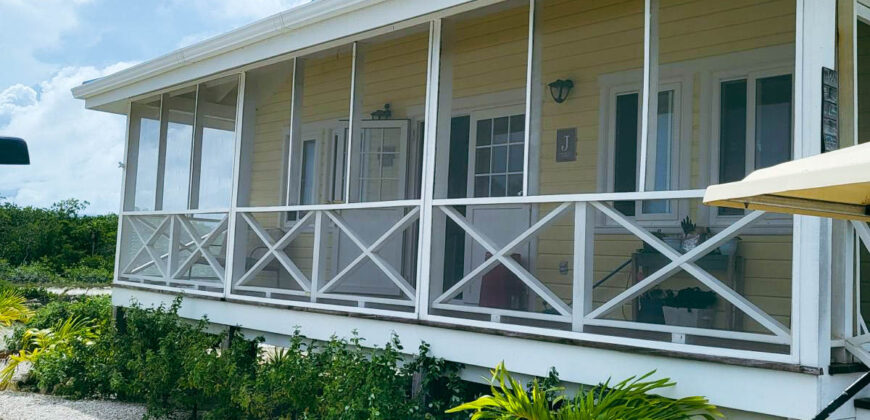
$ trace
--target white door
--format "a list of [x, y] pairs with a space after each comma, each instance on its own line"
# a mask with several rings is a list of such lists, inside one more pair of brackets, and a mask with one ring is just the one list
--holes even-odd
[[[472, 113], [471, 130], [469, 146], [468, 194], [473, 197], [492, 197], [521, 196], [524, 173], [524, 115], [521, 108], [493, 110]], [[530, 206], [522, 205], [468, 206], [465, 215], [475, 229], [484, 234], [500, 246], [505, 245], [529, 227], [531, 217]], [[486, 261], [486, 249], [466, 235], [465, 258], [465, 274]], [[461, 296], [464, 303], [479, 304], [482, 282], [478, 279], [472, 282], [468, 291]], [[530, 245], [526, 244], [511, 252], [521, 254], [521, 263], [528, 268], [531, 261]]]
[[[362, 121], [360, 142], [352, 147], [350, 187], [351, 202], [371, 202], [403, 200], [406, 196], [406, 181], [408, 169], [409, 122], [405, 120]], [[342, 217], [348, 226], [367, 244], [375, 242], [381, 234], [398, 222], [405, 214], [405, 208], [395, 208], [356, 210], [343, 212]], [[341, 293], [351, 293], [396, 296], [401, 295], [400, 291], [377, 266], [367, 260], [342, 281], [335, 291]], [[403, 274], [403, 235], [397, 232], [376, 253], [398, 272]], [[357, 245], [341, 234], [338, 239], [336, 267], [339, 271], [362, 252]]]

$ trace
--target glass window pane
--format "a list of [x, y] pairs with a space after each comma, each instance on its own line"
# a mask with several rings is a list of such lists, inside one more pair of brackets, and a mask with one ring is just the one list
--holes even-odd
[[477, 146], [482, 146], [491, 144], [492, 136], [492, 119], [485, 119], [477, 121], [477, 130], [476, 134], [477, 140]]
[[231, 199], [235, 136], [235, 126], [236, 104], [238, 96], [238, 77], [232, 76], [227, 78], [201, 84], [197, 101], [197, 127], [201, 132], [201, 147], [198, 201], [198, 209], [217, 209], [229, 207]]
[[[639, 93], [617, 95], [616, 102], [615, 124], [614, 167], [614, 178], [613, 192], [631, 192], [636, 191], [637, 179], [637, 164], [639, 125], [638, 119], [639, 105]], [[633, 216], [635, 212], [635, 202], [616, 202], [614, 204], [616, 209], [629, 216]]]
[[742, 179], [746, 174], [746, 139], [747, 117], [747, 80], [736, 80], [722, 83], [720, 97], [720, 159], [719, 182], [732, 182]]
[[160, 125], [159, 119], [160, 109], [160, 98], [143, 103], [136, 103], [132, 105], [131, 120], [131, 133], [138, 136], [138, 145], [136, 157], [135, 190], [127, 193], [132, 195], [132, 206], [127, 206], [128, 210], [141, 211], [154, 210], [155, 198], [157, 181], [156, 176], [158, 157], [158, 149]]
[[306, 205], [315, 203], [315, 193], [314, 186], [316, 173], [315, 172], [315, 156], [316, 142], [314, 141], [306, 141], [303, 145], [302, 152], [301, 189], [300, 200], [300, 204]]
[[475, 170], [476, 174], [488, 173], [490, 166], [490, 154], [491, 148], [487, 147], [484, 147], [476, 149]]
[[521, 144], [515, 144], [510, 146], [509, 157], [508, 172], [523, 172], [524, 160], [524, 146]]
[[[674, 103], [674, 90], [659, 92], [658, 99], [658, 106], [655, 142], [650, 148], [651, 158], [648, 168], [651, 172], [646, 181], [651, 184], [649, 190], [656, 191], [666, 191], [671, 189], [671, 180], [674, 175], [672, 171], [672, 163], [675, 158], [673, 154], [673, 146], [677, 139], [677, 130], [675, 126]], [[642, 213], [669, 213], [669, 201], [664, 200], [660, 201], [642, 201]]]
[[509, 125], [509, 129], [510, 133], [509, 138], [510, 142], [515, 143], [519, 142], [520, 143], [524, 142], [524, 133], [525, 117], [524, 113], [519, 115], [515, 115], [510, 117]]
[[491, 173], [505, 173], [507, 170], [507, 146], [492, 146], [492, 156]]
[[508, 190], [507, 194], [510, 196], [518, 196], [522, 195], [522, 189], [523, 179], [522, 175], [508, 175]]
[[166, 153], [162, 209], [174, 211], [188, 209], [193, 131], [193, 125], [196, 95], [195, 86], [178, 92], [170, 93], [167, 101], [169, 121], [167, 125], [166, 144]]
[[501, 197], [506, 195], [506, 184], [507, 184], [505, 175], [494, 175], [490, 177], [491, 181], [490, 188], [490, 197]]
[[493, 144], [500, 144], [508, 142], [509, 134], [509, 117], [501, 117], [493, 120]]
[[791, 159], [792, 129], [792, 79], [791, 75], [778, 76], [758, 79], [756, 83], [756, 117], [755, 136], [756, 142], [755, 149], [755, 169], [763, 168], [787, 161]]
[[475, 176], [474, 193], [474, 197], [485, 197], [489, 195], [489, 176]]

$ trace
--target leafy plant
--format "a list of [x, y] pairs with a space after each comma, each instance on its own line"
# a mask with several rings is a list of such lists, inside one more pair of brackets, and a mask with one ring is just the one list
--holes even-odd
[[20, 293], [13, 289], [0, 289], [0, 325], [10, 326], [16, 322], [25, 322], [33, 316], [33, 311], [25, 305], [27, 299]]
[[609, 380], [603, 384], [594, 387], [582, 389], [573, 399], [562, 394], [551, 401], [546, 397], [550, 393], [565, 391], [560, 388], [543, 389], [536, 379], [528, 392], [505, 369], [501, 362], [495, 369], [491, 381], [491, 395], [486, 395], [474, 401], [452, 408], [447, 412], [473, 411], [472, 420], [482, 419], [521, 420], [673, 420], [697, 417], [711, 420], [722, 415], [704, 397], [688, 397], [674, 400], [649, 393], [675, 384], [668, 379], [648, 380], [655, 372], [636, 377], [632, 377], [612, 385]]
[[96, 326], [91, 320], [75, 317], [71, 317], [56, 324], [53, 328], [43, 329], [28, 329], [22, 338], [23, 348], [16, 354], [10, 355], [6, 365], [0, 372], [0, 389], [5, 389], [10, 384], [19, 365], [25, 362], [36, 364], [43, 356], [53, 354], [63, 354], [68, 351], [72, 342], [79, 341], [90, 345], [97, 336], [95, 330]]

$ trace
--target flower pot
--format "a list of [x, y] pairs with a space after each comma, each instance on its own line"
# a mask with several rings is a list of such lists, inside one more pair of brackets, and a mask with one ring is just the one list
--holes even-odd
[[666, 325], [683, 326], [701, 328], [713, 328], [715, 310], [711, 309], [694, 309], [678, 307], [664, 306], [662, 308]]

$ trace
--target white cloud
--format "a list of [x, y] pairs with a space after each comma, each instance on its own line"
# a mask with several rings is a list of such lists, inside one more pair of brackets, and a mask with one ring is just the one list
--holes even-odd
[[90, 201], [89, 213], [118, 212], [121, 171], [117, 166], [123, 155], [125, 128], [125, 117], [101, 112], [86, 110], [82, 102], [73, 98], [69, 90], [87, 80], [97, 78], [128, 67], [129, 63], [119, 63], [103, 69], [88, 67], [71, 67], [62, 69], [35, 89], [20, 85], [13, 85], [0, 93], [0, 123], [0, 134], [25, 138], [28, 144], [31, 160], [30, 166], [0, 166], [0, 191], [11, 201], [25, 205], [47, 206], [66, 197]]
[[2, 22], [2, 36], [0, 36], [0, 49], [3, 55], [2, 62], [7, 63], [14, 63], [14, 66], [4, 66], [0, 81], [0, 86], [14, 81], [19, 83], [32, 84], [49, 76], [57, 68], [38, 59], [38, 54], [57, 48], [64, 33], [78, 27], [80, 22], [76, 9], [92, 0], [42, 0], [38, 1], [26, 0], [0, 0], [0, 22]]

